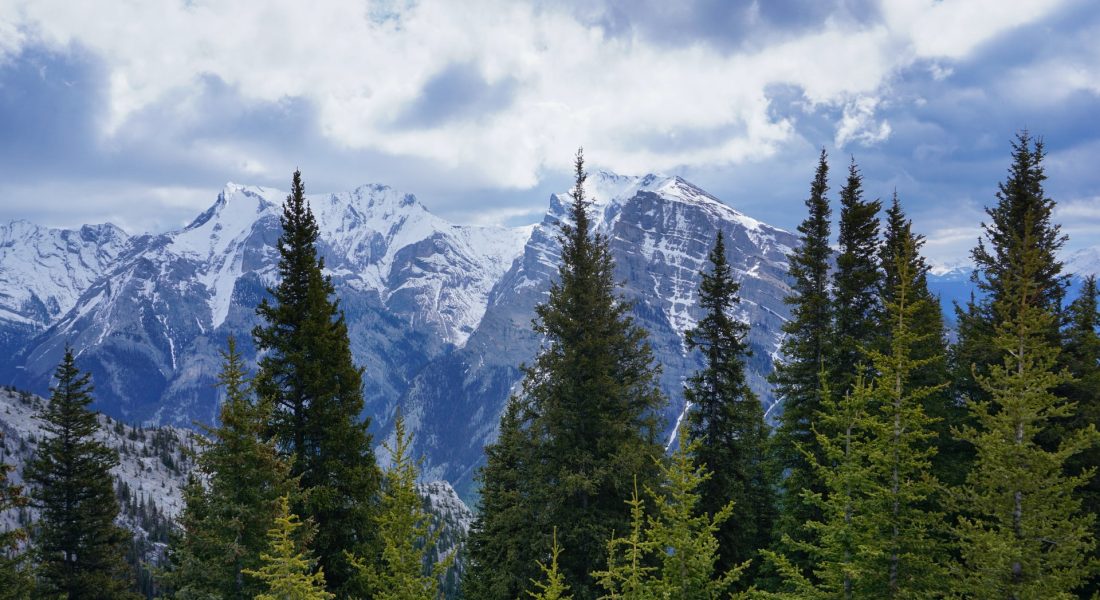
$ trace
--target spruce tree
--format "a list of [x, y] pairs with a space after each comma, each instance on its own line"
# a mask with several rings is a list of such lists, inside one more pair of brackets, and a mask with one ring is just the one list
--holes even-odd
[[206, 438], [199, 438], [202, 449], [197, 458], [197, 469], [204, 483], [193, 477], [184, 492], [185, 506], [180, 518], [183, 531], [172, 548], [171, 561], [173, 565], [164, 582], [180, 598], [215, 597], [225, 599], [251, 599], [260, 591], [256, 581], [242, 576], [242, 570], [259, 568], [261, 552], [267, 548], [267, 532], [275, 518], [281, 498], [295, 491], [288, 467], [264, 432], [271, 406], [253, 399], [242, 358], [236, 348], [235, 340], [230, 337], [226, 351], [222, 352], [223, 364], [218, 380], [226, 395], [220, 411], [219, 427], [205, 427]]
[[1021, 216], [1020, 236], [1012, 241], [1011, 269], [997, 269], [999, 291], [991, 308], [998, 317], [993, 342], [1002, 361], [976, 377], [987, 399], [970, 402], [975, 424], [960, 431], [961, 437], [975, 447], [977, 459], [964, 487], [956, 493], [960, 516], [955, 527], [961, 557], [953, 587], [966, 597], [1035, 598], [1069, 598], [1095, 570], [1093, 529], [1096, 515], [1082, 513], [1077, 491], [1093, 476], [1092, 468], [1078, 475], [1065, 474], [1067, 461], [1097, 443], [1100, 436], [1092, 425], [1066, 433], [1053, 450], [1044, 449], [1037, 439], [1053, 420], [1071, 415], [1076, 406], [1057, 397], [1052, 390], [1070, 377], [1065, 371], [1055, 371], [1060, 348], [1050, 342], [1050, 331], [1058, 319], [1049, 302], [1051, 289], [1041, 284], [1051, 272], [1045, 230], [1032, 224], [1046, 215], [1042, 204], [1029, 206]]
[[536, 507], [530, 505], [527, 490], [520, 487], [532, 484], [531, 478], [524, 476], [532, 467], [529, 463], [531, 444], [521, 421], [522, 409], [519, 398], [513, 397], [509, 401], [502, 416], [497, 441], [485, 448], [486, 463], [479, 472], [480, 490], [479, 510], [470, 531], [466, 546], [468, 565], [462, 580], [463, 598], [490, 600], [513, 600], [522, 596], [529, 580], [537, 576], [530, 566], [537, 555], [534, 543], [537, 538], [532, 528], [536, 525]]
[[865, 353], [872, 347], [878, 330], [875, 317], [880, 313], [879, 294], [881, 283], [879, 267], [878, 217], [881, 201], [863, 201], [862, 177], [853, 158], [850, 164], [847, 180], [840, 192], [839, 249], [834, 276], [834, 330], [828, 364], [831, 389], [839, 395], [847, 392], [855, 378], [866, 371]]
[[453, 561], [453, 555], [434, 565], [425, 573], [425, 555], [434, 549], [438, 535], [431, 533], [431, 515], [424, 510], [421, 498], [416, 488], [417, 470], [416, 463], [409, 453], [412, 441], [406, 432], [403, 417], [399, 412], [395, 422], [395, 440], [392, 445], [387, 442], [382, 445], [390, 454], [391, 465], [384, 475], [381, 511], [377, 520], [382, 549], [382, 558], [379, 566], [366, 564], [357, 559], [355, 563], [375, 600], [435, 600], [439, 595], [439, 581]]
[[[778, 401], [783, 405], [773, 443], [775, 462], [786, 472], [780, 483], [778, 501], [779, 513], [776, 523], [776, 537], [800, 538], [803, 522], [820, 519], [820, 514], [813, 504], [805, 501], [803, 489], [821, 493], [825, 488], [807, 456], [820, 457], [820, 449], [812, 429], [814, 415], [821, 409], [823, 397], [820, 378], [831, 342], [833, 312], [829, 289], [829, 262], [830, 208], [826, 193], [828, 189], [827, 154], [822, 150], [806, 204], [809, 214], [799, 227], [800, 245], [789, 257], [792, 294], [784, 300], [791, 308], [791, 319], [782, 327], [785, 334], [771, 380]], [[793, 553], [791, 559], [807, 567], [805, 558]]]
[[[876, 345], [881, 353], [889, 354], [894, 340], [887, 307], [898, 302], [898, 291], [904, 286], [914, 313], [908, 320], [907, 327], [914, 340], [910, 348], [910, 360], [914, 362], [908, 376], [909, 385], [914, 389], [936, 388], [922, 400], [924, 413], [932, 419], [931, 426], [934, 433], [933, 444], [938, 450], [933, 457], [933, 472], [941, 483], [952, 486], [963, 483], [971, 455], [969, 448], [951, 434], [951, 428], [962, 426], [967, 414], [965, 406], [952, 395], [949, 383], [947, 335], [939, 299], [929, 290], [927, 276], [929, 268], [920, 251], [924, 243], [924, 237], [913, 232], [911, 220], [906, 217], [896, 191], [886, 214], [880, 258], [882, 276], [880, 312], [876, 319], [884, 333]], [[904, 263], [897, 262], [900, 255], [909, 257]]]
[[[983, 224], [983, 236], [971, 253], [975, 268], [972, 278], [982, 294], [964, 307], [959, 307], [958, 341], [952, 353], [952, 375], [958, 397], [987, 400], [984, 388], [975, 376], [987, 373], [990, 367], [1001, 364], [1003, 357], [994, 341], [996, 325], [1012, 319], [1014, 307], [1005, 301], [1009, 283], [1017, 278], [1024, 253], [1034, 254], [1036, 264], [1029, 274], [1033, 287], [1035, 305], [1054, 315], [1045, 334], [1049, 343], [1058, 344], [1066, 281], [1058, 254], [1066, 238], [1052, 219], [1055, 202], [1045, 194], [1043, 186], [1046, 177], [1043, 164], [1045, 152], [1042, 140], [1034, 140], [1025, 129], [1013, 142], [1012, 162], [1006, 180], [999, 184], [995, 205], [986, 209], [989, 221]], [[1030, 239], [1033, 248], [1022, 247], [1024, 238]], [[997, 305], [1010, 314], [997, 314]]]
[[329, 600], [337, 597], [326, 591], [323, 568], [319, 567], [308, 548], [311, 531], [307, 528], [300, 532], [304, 525], [295, 514], [290, 512], [288, 497], [279, 498], [273, 525], [267, 535], [269, 540], [268, 551], [261, 554], [261, 566], [257, 569], [245, 569], [243, 574], [256, 579], [263, 591], [255, 596], [255, 600]]
[[[654, 457], [663, 454], [658, 439], [657, 411], [664, 401], [657, 385], [658, 372], [645, 333], [629, 315], [630, 305], [616, 295], [614, 265], [606, 237], [592, 231], [584, 189], [585, 177], [582, 152], [578, 151], [575, 164], [576, 178], [568, 222], [561, 223], [561, 265], [546, 302], [536, 307], [535, 332], [545, 340], [532, 366], [525, 367], [522, 393], [531, 413], [528, 419], [533, 442], [532, 459], [518, 487], [529, 491], [528, 514], [540, 517], [540, 531], [547, 532], [556, 523], [561, 543], [568, 551], [560, 564], [567, 583], [577, 600], [592, 600], [598, 595], [590, 572], [601, 567], [606, 559], [604, 546], [612, 531], [624, 531], [627, 524], [622, 507], [635, 474], [644, 484], [656, 480]], [[541, 542], [543, 553], [550, 546], [544, 532]]]
[[[29, 567], [22, 546], [26, 539], [26, 531], [20, 527], [10, 530], [0, 532], [0, 600], [23, 600], [30, 597], [31, 581], [28, 571]], [[8, 475], [14, 468], [10, 465], [0, 462], [0, 522], [7, 517], [6, 512], [20, 510], [28, 504], [28, 499], [23, 495], [22, 486], [15, 485], [8, 480]], [[3, 446], [3, 435], [0, 431], [0, 450]]]
[[707, 312], [695, 328], [685, 333], [688, 348], [702, 350], [705, 367], [690, 378], [685, 389], [685, 398], [694, 408], [690, 415], [688, 433], [691, 439], [698, 441], [695, 462], [712, 474], [701, 486], [700, 513], [714, 515], [730, 502], [734, 503], [732, 517], [723, 522], [716, 534], [719, 541], [717, 570], [725, 571], [754, 557], [758, 550], [769, 545], [775, 509], [773, 483], [768, 476], [767, 447], [769, 434], [760, 402], [746, 383], [744, 359], [749, 353], [745, 340], [749, 326], [735, 319], [731, 314], [740, 301], [738, 294], [739, 286], [726, 259], [723, 236], [720, 230], [709, 256], [710, 268], [702, 274], [699, 304]]
[[99, 429], [97, 414], [89, 410], [92, 388], [89, 374], [81, 372], [76, 366], [72, 349], [67, 347], [63, 359], [55, 373], [56, 385], [51, 388], [51, 396], [39, 418], [46, 432], [25, 472], [26, 480], [31, 487], [32, 505], [40, 512], [33, 536], [37, 566], [36, 597], [52, 598], [57, 597], [97, 599], [137, 598], [130, 590], [133, 584], [131, 571], [124, 558], [132, 536], [114, 522], [119, 512], [111, 469], [118, 465], [118, 454], [94, 438]]
[[[1097, 333], [1100, 317], [1098, 313], [1098, 290], [1095, 276], [1088, 276], [1083, 282], [1079, 297], [1068, 308], [1069, 322], [1064, 336], [1062, 360], [1073, 380], [1057, 388], [1057, 394], [1075, 405], [1076, 409], [1068, 417], [1056, 419], [1050, 430], [1050, 435], [1044, 436], [1044, 446], [1050, 449], [1067, 434], [1100, 422], [1100, 337]], [[1080, 475], [1100, 465], [1100, 446], [1092, 446], [1067, 460], [1067, 474]], [[1100, 477], [1094, 472], [1079, 491], [1084, 513], [1100, 514]], [[1100, 590], [1100, 576], [1094, 575], [1079, 596], [1083, 598], [1090, 598]], [[1094, 539], [1100, 539], [1100, 518], [1092, 529]]]
[[565, 583], [564, 578], [559, 569], [559, 557], [562, 551], [557, 542], [556, 528], [552, 535], [552, 542], [549, 566], [541, 562], [537, 562], [545, 580], [531, 580], [537, 591], [529, 591], [528, 595], [534, 600], [571, 600], [572, 596], [568, 594], [568, 587]]
[[346, 555], [373, 557], [378, 549], [373, 521], [377, 508], [380, 478], [368, 431], [369, 421], [360, 417], [363, 407], [361, 372], [353, 363], [344, 316], [333, 296], [334, 290], [330, 277], [323, 275], [324, 259], [317, 254], [318, 226], [306, 200], [300, 172], [294, 172], [292, 190], [284, 203], [279, 242], [278, 286], [269, 290], [274, 303], [264, 300], [256, 311], [266, 324], [252, 330], [256, 345], [262, 353], [255, 383], [259, 396], [273, 403], [270, 431], [280, 449], [289, 457], [292, 477], [297, 478], [302, 493], [295, 502], [294, 512], [317, 525], [314, 548], [327, 577], [329, 590], [342, 596], [363, 595], [352, 583], [356, 574]]
[[699, 440], [693, 440], [682, 431], [681, 439], [685, 440], [668, 461], [662, 461], [659, 488], [646, 490], [653, 505], [652, 515], [644, 517], [644, 504], [635, 493], [627, 503], [631, 509], [630, 533], [625, 537], [611, 539], [607, 545], [609, 553], [608, 569], [593, 573], [608, 595], [603, 597], [631, 600], [674, 598], [686, 598], [706, 600], [735, 597], [730, 590], [748, 564], [744, 563], [725, 571], [716, 570], [720, 542], [716, 536], [722, 523], [731, 517], [733, 504], [729, 502], [714, 514], [700, 513], [701, 488], [712, 475], [692, 458], [698, 452]]

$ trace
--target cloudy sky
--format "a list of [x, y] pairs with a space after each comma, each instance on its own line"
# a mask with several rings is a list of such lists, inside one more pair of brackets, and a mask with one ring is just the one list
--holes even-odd
[[680, 173], [744, 212], [787, 229], [798, 225], [819, 148], [831, 154], [835, 190], [851, 156], [861, 166], [870, 195], [887, 197], [896, 189], [929, 241], [926, 252], [941, 262], [962, 257], [974, 242], [983, 213], [1007, 167], [1014, 132], [1026, 127], [1046, 140], [1048, 183], [1073, 248], [1100, 244], [1100, 9], [1095, 0], [758, 0], [669, 0], [508, 1], [220, 0], [0, 0], [0, 222], [18, 217], [54, 227], [109, 220], [132, 232], [175, 229], [209, 205], [227, 180], [285, 188], [295, 167], [301, 167], [309, 192], [341, 191], [369, 182], [383, 182], [418, 195], [432, 211], [458, 222], [517, 224], [537, 221], [551, 192], [568, 188], [571, 154], [583, 144], [590, 166], [627, 174]]

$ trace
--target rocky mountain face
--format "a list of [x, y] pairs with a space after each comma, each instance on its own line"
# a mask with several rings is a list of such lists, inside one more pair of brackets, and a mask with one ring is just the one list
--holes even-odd
[[[540, 341], [530, 328], [535, 305], [545, 299], [559, 261], [558, 224], [566, 215], [567, 195], [553, 195], [542, 223], [518, 229], [453, 225], [431, 214], [413, 196], [373, 184], [348, 193], [308, 196], [321, 230], [320, 248], [347, 319], [356, 362], [365, 368], [366, 415], [373, 419], [376, 441], [390, 435], [395, 408], [401, 406], [424, 459], [425, 479], [448, 479], [468, 498], [484, 444], [494, 439], [501, 407], [520, 381], [519, 365], [535, 357]], [[184, 425], [213, 421], [219, 399], [213, 383], [226, 337], [234, 335], [247, 359], [255, 359], [249, 332], [257, 322], [254, 309], [276, 277], [279, 206], [285, 194], [276, 190], [228, 184], [212, 207], [183, 230], [90, 244], [104, 259], [74, 278], [69, 302], [39, 321], [0, 368], [0, 382], [44, 393], [66, 343], [77, 349], [79, 366], [93, 373], [100, 411], [130, 422]], [[608, 238], [626, 299], [633, 303], [635, 319], [648, 330], [669, 403], [664, 413], [669, 438], [684, 411], [682, 382], [700, 363], [684, 346], [683, 334], [701, 315], [696, 305], [699, 274], [718, 229], [726, 234], [728, 258], [743, 286], [739, 317], [751, 323], [749, 378], [769, 411], [775, 404], [766, 384], [787, 310], [786, 256], [798, 241], [794, 235], [748, 218], [680, 177], [629, 177], [596, 172], [589, 178], [588, 193], [597, 230]], [[0, 271], [32, 274], [0, 281], [0, 293], [30, 298], [31, 282], [54, 273], [53, 266], [31, 267], [38, 242], [12, 242], [19, 259], [4, 258]], [[0, 323], [16, 323], [4, 309]], [[63, 259], [82, 266], [81, 255]]]

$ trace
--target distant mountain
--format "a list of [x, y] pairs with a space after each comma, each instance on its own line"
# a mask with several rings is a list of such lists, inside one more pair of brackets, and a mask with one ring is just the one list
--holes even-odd
[[[401, 405], [425, 460], [426, 479], [448, 479], [466, 496], [485, 443], [493, 441], [502, 405], [520, 380], [519, 364], [534, 357], [540, 342], [530, 329], [534, 306], [544, 300], [559, 263], [558, 222], [566, 216], [567, 195], [553, 195], [543, 221], [521, 229], [454, 225], [431, 214], [414, 196], [373, 184], [347, 193], [308, 196], [320, 228], [320, 249], [346, 316], [355, 359], [364, 369], [366, 414], [374, 419], [376, 441], [390, 435], [394, 410]], [[159, 235], [111, 236], [90, 244], [104, 259], [94, 263], [58, 251], [61, 262], [79, 272], [57, 310], [27, 324], [25, 313], [0, 312], [0, 327], [25, 327], [0, 371], [0, 381], [43, 393], [67, 343], [77, 349], [79, 366], [93, 373], [99, 410], [131, 422], [190, 426], [193, 421], [213, 422], [219, 398], [213, 383], [226, 337], [236, 336], [247, 359], [256, 358], [249, 331], [257, 322], [254, 309], [275, 279], [280, 205], [285, 194], [273, 189], [227, 184], [215, 203], [184, 229]], [[749, 380], [772, 416], [775, 403], [766, 384], [787, 314], [786, 256], [797, 243], [797, 236], [747, 217], [681, 177], [630, 177], [594, 172], [588, 186], [596, 228], [609, 238], [625, 298], [633, 303], [636, 320], [649, 330], [655, 355], [663, 367], [660, 383], [671, 401], [664, 413], [669, 436], [683, 414], [682, 383], [700, 364], [684, 347], [683, 334], [701, 315], [696, 305], [699, 274], [718, 229], [726, 233], [728, 258], [743, 287], [739, 317], [751, 323]], [[41, 297], [55, 266], [34, 266], [42, 236], [13, 241], [12, 267], [5, 255], [2, 271], [28, 274], [1, 280], [0, 291], [13, 298]]]

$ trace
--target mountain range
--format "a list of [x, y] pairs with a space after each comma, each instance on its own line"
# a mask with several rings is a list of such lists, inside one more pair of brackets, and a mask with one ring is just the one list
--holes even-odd
[[[93, 374], [99, 411], [130, 423], [185, 426], [213, 422], [220, 397], [214, 383], [227, 337], [234, 336], [248, 361], [256, 358], [249, 331], [258, 323], [254, 308], [275, 282], [282, 190], [227, 183], [212, 206], [179, 231], [131, 236], [112, 225], [88, 225], [75, 230], [51, 229], [20, 221], [0, 225], [0, 352], [9, 357], [0, 368], [0, 382], [43, 394], [67, 344], [76, 349], [79, 366]], [[319, 248], [347, 320], [354, 358], [364, 370], [365, 415], [372, 419], [376, 442], [392, 435], [392, 419], [400, 406], [424, 460], [424, 480], [449, 480], [464, 497], [470, 497], [483, 446], [495, 438], [499, 415], [521, 378], [520, 365], [536, 356], [541, 341], [531, 328], [535, 305], [543, 301], [556, 274], [560, 249], [557, 233], [570, 198], [565, 194], [552, 194], [544, 218], [535, 225], [510, 228], [452, 224], [433, 214], [414, 196], [383, 185], [365, 185], [350, 192], [307, 196], [320, 228]], [[752, 219], [682, 178], [653, 175], [635, 177], [599, 172], [589, 178], [587, 188], [595, 229], [608, 239], [624, 299], [632, 303], [635, 320], [647, 329], [655, 357], [663, 368], [659, 381], [669, 401], [663, 413], [669, 443], [685, 408], [681, 387], [700, 360], [684, 346], [684, 333], [702, 316], [696, 302], [700, 273], [718, 230], [726, 234], [728, 259], [743, 288], [738, 318], [750, 323], [748, 379], [772, 417], [776, 405], [765, 379], [771, 371], [788, 311], [787, 254], [798, 244], [796, 235]], [[941, 277], [947, 285], [958, 272]]]

